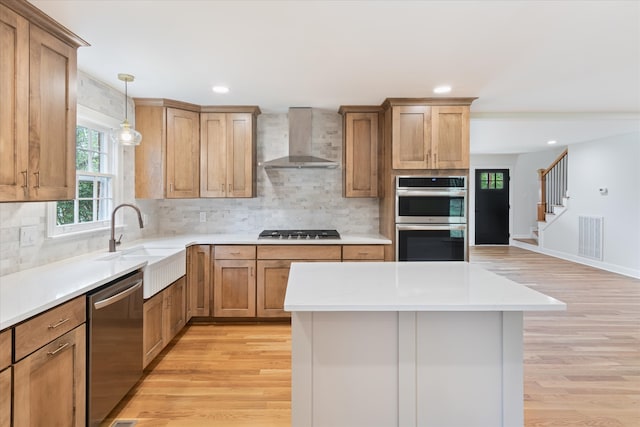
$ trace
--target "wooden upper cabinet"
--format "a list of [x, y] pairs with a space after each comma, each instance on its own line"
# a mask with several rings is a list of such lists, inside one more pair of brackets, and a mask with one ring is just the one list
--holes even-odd
[[199, 134], [200, 118], [197, 112], [182, 110], [174, 108], [167, 108], [166, 113], [167, 132], [166, 143], [166, 162], [167, 166], [166, 183], [167, 191], [166, 198], [199, 198], [199, 161], [200, 143]]
[[476, 98], [397, 98], [386, 100], [382, 105], [391, 117], [390, 145], [391, 147], [392, 169], [411, 169], [415, 170], [434, 169], [469, 169], [469, 115], [470, 105]]
[[0, 4], [0, 44], [2, 60], [0, 64], [0, 152], [3, 167], [0, 173], [0, 201], [39, 201], [73, 199], [75, 195], [75, 139], [76, 115], [77, 47], [89, 45], [49, 18], [27, 2], [11, 2], [9, 6]]
[[255, 171], [256, 122], [255, 115], [260, 111], [255, 107], [246, 107], [248, 112], [215, 112], [213, 107], [204, 107], [208, 112], [201, 113], [200, 178], [200, 197], [254, 197], [256, 184]]
[[429, 161], [431, 154], [431, 107], [427, 106], [393, 106], [392, 111], [392, 165], [393, 169], [425, 169], [429, 168]]
[[469, 169], [469, 106], [434, 106], [432, 109], [432, 143], [433, 161], [434, 169]]
[[177, 198], [199, 198], [199, 171], [200, 127], [199, 106], [163, 99], [151, 99], [135, 98], [135, 127], [143, 136], [142, 143], [135, 148], [135, 198], [150, 199]]
[[343, 197], [378, 197], [379, 151], [380, 132], [379, 123], [379, 107], [341, 107], [339, 112], [343, 114]]
[[28, 190], [26, 186], [28, 170], [28, 139], [29, 125], [28, 118], [29, 76], [29, 24], [27, 20], [4, 6], [0, 5], [0, 94], [0, 148], [2, 167], [0, 171], [0, 201], [13, 201], [28, 200]]

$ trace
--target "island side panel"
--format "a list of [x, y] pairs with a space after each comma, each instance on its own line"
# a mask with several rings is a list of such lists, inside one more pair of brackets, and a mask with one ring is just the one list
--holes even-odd
[[313, 351], [312, 420], [311, 426], [396, 426], [398, 421], [398, 312], [313, 312], [312, 347]]
[[524, 411], [523, 356], [523, 312], [503, 312], [503, 414], [503, 426], [524, 426]]
[[417, 328], [416, 322], [417, 316], [417, 312], [398, 312], [398, 406], [398, 426], [417, 426], [416, 377], [416, 348], [417, 338], [416, 334]]
[[417, 378], [417, 426], [458, 427], [481, 427], [492, 426], [515, 427], [515, 424], [503, 424], [502, 404], [503, 348], [502, 338], [503, 328], [501, 312], [418, 312], [417, 317], [416, 377]]
[[291, 423], [292, 427], [303, 426], [312, 426], [312, 411], [313, 361], [312, 330], [313, 312], [293, 312], [291, 318], [292, 350], [291, 360], [292, 366], [292, 377], [291, 416]]

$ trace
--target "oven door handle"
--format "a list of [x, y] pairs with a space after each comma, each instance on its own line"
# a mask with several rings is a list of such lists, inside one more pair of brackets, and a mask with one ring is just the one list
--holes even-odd
[[462, 197], [466, 196], [467, 192], [466, 190], [418, 190], [400, 189], [396, 189], [396, 195], [399, 197], [433, 197], [435, 196]]
[[396, 224], [396, 229], [399, 231], [409, 231], [432, 230], [465, 230], [467, 226], [466, 224], [419, 224]]
[[138, 279], [140, 280], [135, 281], [132, 286], [117, 294], [103, 300], [98, 301], [94, 303], [95, 310], [98, 310], [113, 304], [125, 298], [126, 298], [140, 288], [142, 285], [143, 279]]

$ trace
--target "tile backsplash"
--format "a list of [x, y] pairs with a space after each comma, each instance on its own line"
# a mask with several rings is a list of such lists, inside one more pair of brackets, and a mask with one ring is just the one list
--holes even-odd
[[[344, 234], [378, 233], [378, 199], [346, 199], [342, 197], [342, 117], [336, 112], [313, 108], [313, 155], [338, 162], [340, 167], [333, 169], [265, 169], [259, 166], [256, 170], [257, 182], [257, 197], [248, 199], [134, 200], [134, 148], [124, 148], [124, 188], [123, 201], [137, 203], [146, 218], [144, 229], [139, 231], [134, 213], [128, 211], [123, 216], [127, 226], [123, 240], [130, 241], [138, 238], [189, 233], [256, 233], [262, 229], [279, 228], [334, 228]], [[108, 230], [78, 236], [52, 239], [46, 237], [47, 203], [0, 203], [0, 276], [93, 251], [106, 250], [109, 237]], [[288, 155], [288, 118], [286, 113], [259, 114], [257, 124], [257, 161], [261, 162]], [[80, 71], [78, 82], [78, 104], [118, 119], [123, 116], [122, 93]], [[21, 227], [35, 227], [37, 237], [31, 246], [20, 246], [20, 231]], [[205, 214], [206, 222], [200, 222], [201, 213]], [[129, 112], [135, 111], [130, 103]]]
[[[156, 213], [160, 234], [254, 232], [264, 229], [291, 228], [334, 228], [344, 234], [378, 233], [378, 199], [347, 199], [342, 197], [342, 117], [336, 112], [325, 110], [313, 109], [312, 136], [312, 155], [339, 162], [340, 167], [333, 169], [265, 169], [260, 166], [256, 168], [257, 188], [257, 197], [248, 199], [209, 199], [163, 200], [158, 202]], [[288, 121], [286, 113], [275, 114], [260, 114], [257, 124], [257, 163], [288, 155]], [[200, 212], [205, 212], [207, 222], [200, 222]]]

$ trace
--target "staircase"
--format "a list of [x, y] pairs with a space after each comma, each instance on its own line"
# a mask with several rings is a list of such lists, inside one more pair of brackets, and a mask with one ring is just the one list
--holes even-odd
[[548, 168], [538, 170], [540, 186], [539, 199], [540, 200], [537, 206], [537, 227], [531, 229], [531, 237], [526, 239], [517, 239], [521, 242], [538, 246], [544, 230], [552, 223], [556, 220], [566, 211], [568, 204], [567, 190], [568, 186], [568, 149], [565, 149]]

